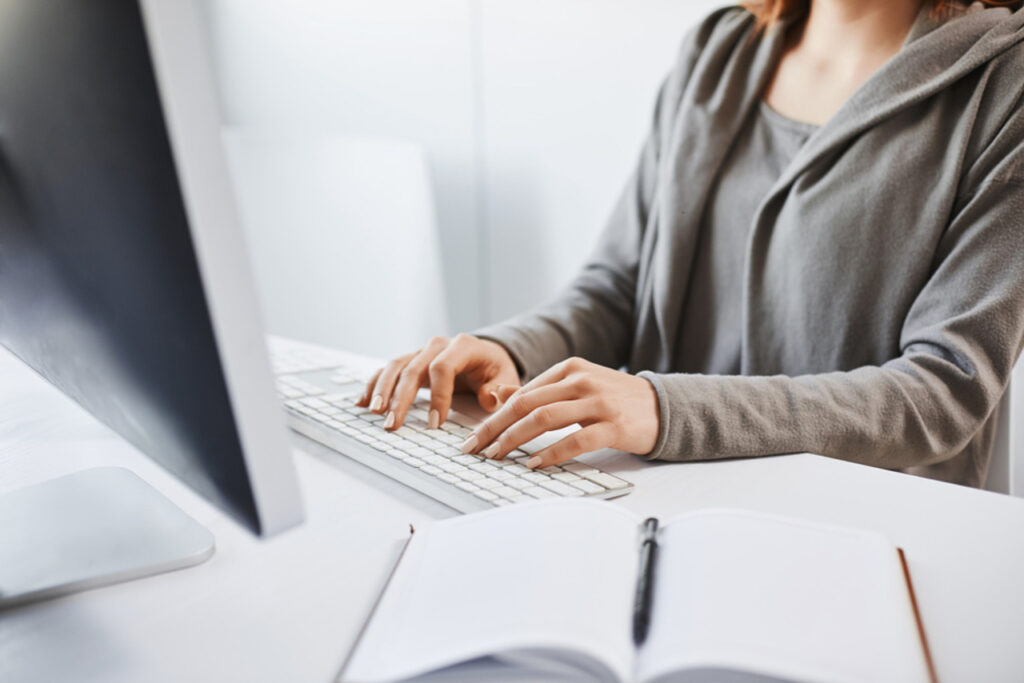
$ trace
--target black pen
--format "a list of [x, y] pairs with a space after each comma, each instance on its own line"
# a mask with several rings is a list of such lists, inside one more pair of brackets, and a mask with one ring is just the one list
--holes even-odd
[[656, 535], [658, 527], [658, 520], [652, 517], [644, 520], [643, 527], [644, 537], [640, 550], [640, 564], [634, 604], [633, 619], [633, 639], [636, 646], [642, 645], [646, 638], [650, 622], [654, 577], [654, 570], [657, 548]]

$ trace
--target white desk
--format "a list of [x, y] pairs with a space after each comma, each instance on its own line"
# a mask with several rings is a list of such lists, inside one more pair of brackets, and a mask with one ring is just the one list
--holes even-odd
[[[158, 488], [215, 533], [218, 548], [213, 560], [196, 567], [0, 613], [0, 679], [6, 683], [26, 681], [331, 681], [380, 587], [409, 523], [452, 515], [447, 508], [307, 440], [295, 437], [295, 456], [308, 510], [306, 525], [266, 542], [255, 539], [0, 349], [0, 493], [91, 466], [125, 465]], [[650, 465], [621, 453], [590, 455], [636, 483], [636, 490], [618, 503], [638, 512], [664, 515], [707, 506], [736, 506], [880, 530], [905, 549], [940, 677], [943, 682], [1024, 681], [1024, 500], [806, 455], [712, 463]]]

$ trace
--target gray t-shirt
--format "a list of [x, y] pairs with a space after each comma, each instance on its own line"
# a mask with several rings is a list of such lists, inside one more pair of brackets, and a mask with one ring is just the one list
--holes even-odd
[[800, 148], [817, 129], [815, 125], [789, 119], [762, 102], [736, 140], [725, 160], [708, 202], [697, 245], [682, 320], [679, 351], [680, 372], [710, 374], [739, 374], [741, 370], [741, 350], [744, 273], [747, 240], [756, 209]]

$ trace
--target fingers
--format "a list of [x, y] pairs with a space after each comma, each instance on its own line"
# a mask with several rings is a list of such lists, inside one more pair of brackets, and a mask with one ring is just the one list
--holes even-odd
[[431, 397], [431, 402], [428, 423], [429, 428], [435, 429], [446, 421], [450, 410], [456, 375], [462, 371], [466, 362], [466, 355], [457, 338], [432, 360], [428, 369]]
[[569, 374], [583, 370], [587, 362], [582, 359], [573, 357], [552, 366], [523, 386], [519, 391], [523, 393], [531, 391], [543, 386], [558, 382], [566, 378]]
[[371, 412], [382, 414], [388, 405], [395, 386], [402, 371], [415, 354], [407, 354], [391, 361], [380, 371], [370, 395], [368, 407]]
[[363, 393], [356, 403], [356, 406], [361, 407], [367, 407], [370, 403], [372, 394], [376, 384], [383, 370], [384, 369], [378, 369], [367, 383]]
[[496, 438], [514, 424], [523, 419], [539, 408], [548, 404], [570, 400], [577, 397], [572, 386], [567, 383], [561, 382], [537, 388], [527, 392], [525, 387], [514, 394], [508, 402], [469, 435], [463, 445], [462, 450], [467, 453], [475, 453], [488, 446]]
[[419, 388], [427, 384], [429, 366], [448, 344], [448, 340], [440, 337], [435, 337], [401, 369], [398, 375], [395, 388], [391, 396], [386, 399], [389, 413], [384, 425], [385, 429], [396, 429], [403, 424], [407, 413], [415, 399]]
[[486, 457], [496, 459], [502, 459], [512, 450], [547, 432], [595, 419], [595, 407], [592, 400], [582, 399], [550, 403], [539, 407], [532, 411], [525, 417], [512, 425], [492, 441], [480, 454]]
[[525, 462], [526, 466], [532, 469], [540, 469], [565, 462], [585, 453], [600, 449], [611, 445], [614, 439], [615, 428], [610, 422], [601, 422], [583, 428], [570, 434], [553, 444], [537, 452]]

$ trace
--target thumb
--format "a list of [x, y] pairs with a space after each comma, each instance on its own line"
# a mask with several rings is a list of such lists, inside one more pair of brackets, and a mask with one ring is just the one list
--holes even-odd
[[506, 402], [521, 388], [517, 385], [499, 384], [496, 390], [500, 404], [504, 404]]
[[485, 410], [489, 412], [495, 412], [519, 387], [503, 384], [498, 381], [492, 381], [484, 384], [477, 390], [477, 396], [479, 405]]

